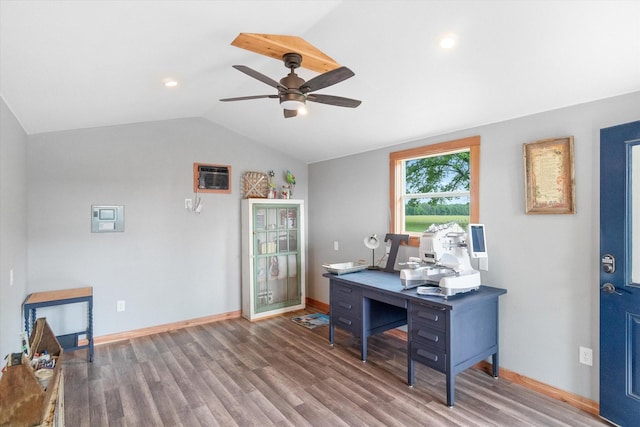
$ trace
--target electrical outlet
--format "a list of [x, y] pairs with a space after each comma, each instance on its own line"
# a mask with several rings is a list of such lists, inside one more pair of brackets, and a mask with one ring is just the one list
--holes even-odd
[[339, 249], [339, 243], [338, 241], [334, 241], [333, 243], [334, 251], [338, 251]]
[[591, 366], [593, 365], [593, 354], [592, 349], [580, 346], [579, 349], [579, 362], [586, 365]]
[[118, 300], [117, 302], [117, 306], [116, 308], [117, 312], [124, 312], [125, 310], [125, 301], [123, 300]]

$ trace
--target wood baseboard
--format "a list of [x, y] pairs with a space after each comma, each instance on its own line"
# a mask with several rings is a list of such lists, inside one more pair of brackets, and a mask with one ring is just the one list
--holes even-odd
[[[500, 377], [550, 397], [567, 403], [583, 411], [599, 416], [599, 404], [594, 401], [572, 393], [567, 392], [552, 386], [500, 367], [499, 372]], [[105, 344], [145, 336], [152, 334], [177, 330], [182, 328], [226, 320], [241, 317], [241, 310], [217, 315], [209, 316], [178, 322], [97, 337], [93, 340], [95, 345]], [[329, 305], [320, 301], [307, 298], [307, 306], [325, 313], [329, 313]], [[475, 365], [474, 369], [479, 369], [492, 374], [492, 365], [485, 360]], [[397, 329], [384, 332], [406, 341], [407, 332]], [[80, 345], [86, 344], [86, 340], [81, 340]]]
[[[241, 310], [217, 315], [209, 316], [178, 322], [150, 327], [124, 332], [101, 336], [94, 338], [94, 345], [106, 344], [129, 339], [146, 336], [152, 334], [171, 331], [187, 327], [215, 322], [235, 318], [241, 317]], [[313, 299], [307, 298], [306, 303], [308, 307], [314, 308], [322, 312], [329, 313], [329, 305]], [[79, 345], [87, 345], [87, 339], [79, 340]]]
[[306, 303], [307, 307], [315, 308], [316, 309], [324, 313], [328, 314], [330, 309], [330, 308], [329, 304], [309, 298], [306, 298]]
[[[599, 403], [583, 397], [557, 388], [552, 386], [503, 368], [499, 368], [499, 376], [522, 386], [558, 400], [565, 402], [577, 408], [599, 417]], [[492, 374], [492, 364], [486, 361], [482, 361], [473, 367]]]
[[[172, 323], [144, 328], [125, 332], [101, 336], [94, 338], [94, 345], [106, 344], [129, 339], [146, 336], [152, 334], [178, 330], [186, 327], [193, 326], [215, 322], [229, 319], [238, 318], [241, 316], [241, 310], [217, 315], [209, 316]], [[88, 342], [85, 340], [81, 340], [78, 345], [83, 345]]]

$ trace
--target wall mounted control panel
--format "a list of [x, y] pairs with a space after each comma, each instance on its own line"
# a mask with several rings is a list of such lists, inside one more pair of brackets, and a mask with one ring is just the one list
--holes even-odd
[[91, 233], [117, 232], [124, 232], [124, 206], [120, 205], [92, 205], [91, 222]]

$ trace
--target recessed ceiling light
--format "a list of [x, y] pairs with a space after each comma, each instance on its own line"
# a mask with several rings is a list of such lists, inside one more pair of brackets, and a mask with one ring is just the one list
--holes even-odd
[[456, 46], [457, 38], [454, 34], [446, 34], [440, 38], [440, 42], [439, 43], [441, 48], [446, 49], [450, 49]]
[[166, 79], [165, 81], [164, 79], [164, 85], [167, 87], [174, 87], [178, 85], [178, 82], [174, 80], [170, 79]]

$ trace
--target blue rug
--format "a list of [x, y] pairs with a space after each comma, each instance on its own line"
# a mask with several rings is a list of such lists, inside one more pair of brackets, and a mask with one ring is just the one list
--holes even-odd
[[302, 316], [293, 317], [292, 320], [295, 323], [310, 329], [320, 326], [329, 325], [329, 316], [325, 314], [319, 313], [313, 313], [315, 314], [310, 314]]

